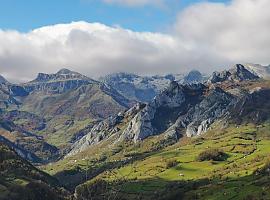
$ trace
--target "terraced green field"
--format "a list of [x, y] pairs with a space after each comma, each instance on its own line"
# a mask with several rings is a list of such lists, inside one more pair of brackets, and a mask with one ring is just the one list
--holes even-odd
[[[225, 128], [221, 123], [217, 123], [204, 135], [194, 138], [183, 138], [175, 144], [166, 147], [163, 135], [157, 137], [149, 138], [143, 142], [135, 145], [129, 144], [118, 144], [113, 148], [105, 148], [111, 145], [110, 140], [95, 146], [86, 151], [81, 153], [74, 158], [70, 157], [52, 165], [43, 167], [44, 170], [53, 175], [68, 182], [70, 187], [74, 183], [78, 184], [80, 179], [82, 184], [76, 188], [77, 195], [87, 195], [91, 188], [97, 188], [97, 180], [104, 180], [107, 189], [102, 190], [102, 195], [109, 196], [116, 195], [117, 198], [128, 199], [215, 199], [270, 199], [270, 175], [268, 171], [270, 160], [270, 123], [267, 122], [259, 126], [252, 124], [247, 124], [239, 126], [235, 125], [227, 125]], [[212, 149], [217, 149], [227, 154], [227, 158], [222, 161], [215, 161], [211, 160], [199, 161], [198, 157], [200, 153]], [[65, 175], [62, 174], [65, 168]], [[100, 192], [96, 194], [100, 196]]]

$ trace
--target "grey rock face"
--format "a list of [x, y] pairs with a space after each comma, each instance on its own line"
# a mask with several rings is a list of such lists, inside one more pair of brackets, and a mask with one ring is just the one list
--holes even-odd
[[75, 142], [71, 148], [71, 151], [66, 156], [70, 156], [82, 151], [83, 151], [92, 145], [97, 144], [101, 141], [107, 139], [112, 135], [118, 132], [119, 128], [115, 126], [122, 122], [123, 119], [129, 117], [133, 117], [146, 105], [142, 104], [137, 104], [124, 113], [120, 113], [116, 116], [107, 118], [107, 119], [101, 121], [94, 126], [93, 127], [86, 135], [76, 142]]
[[[131, 139], [135, 142], [142, 140], [150, 136], [165, 132], [165, 136], [179, 138], [179, 130], [186, 129], [186, 135], [189, 137], [202, 134], [202, 133], [206, 132], [212, 123], [227, 112], [229, 105], [234, 102], [235, 98], [230, 94], [223, 91], [222, 89], [218, 88], [211, 89], [208, 94], [204, 94], [206, 90], [205, 86], [201, 84], [185, 86], [172, 82], [168, 89], [163, 92], [159, 95], [147, 106], [133, 118], [122, 135], [122, 139]], [[161, 127], [161, 123], [166, 126]]]
[[199, 101], [199, 99], [202, 94], [204, 89], [204, 85], [183, 86], [173, 81], [167, 89], [160, 94], [156, 96], [154, 100], [135, 116], [128, 125], [128, 126], [124, 131], [122, 135], [121, 139], [126, 139], [131, 140], [131, 139], [135, 142], [142, 140], [150, 136], [158, 134], [165, 131], [170, 127], [170, 132], [168, 129], [168, 135], [172, 136], [175, 130], [172, 126], [176, 121], [178, 116], [187, 112], [187, 108], [194, 103]]
[[224, 116], [226, 112], [227, 112], [230, 105], [234, 103], [235, 99], [232, 95], [225, 92], [219, 88], [215, 88], [214, 90], [210, 91], [210, 93], [198, 104], [194, 107], [194, 109], [189, 110], [189, 111], [182, 124], [186, 124], [188, 123], [187, 127], [186, 134], [189, 137], [196, 135], [200, 135], [208, 130], [208, 129], [213, 122], [218, 119], [222, 116]]
[[128, 125], [128, 126], [124, 131], [120, 139], [121, 141], [122, 139], [129, 140], [134, 140], [134, 142], [145, 139], [145, 138], [150, 136], [153, 134], [154, 130], [152, 126], [151, 121], [153, 119], [155, 111], [154, 109], [148, 106], [144, 109], [144, 110], [138, 113], [131, 121]]
[[251, 89], [250, 93], [238, 99], [236, 103], [231, 106], [229, 112], [230, 119], [235, 123], [249, 122], [252, 123], [260, 123], [269, 119], [270, 119], [270, 89], [256, 88], [252, 90]]

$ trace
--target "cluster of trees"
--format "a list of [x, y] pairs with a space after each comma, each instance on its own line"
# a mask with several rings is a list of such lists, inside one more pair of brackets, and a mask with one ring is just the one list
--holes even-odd
[[197, 158], [198, 161], [207, 161], [211, 160], [216, 161], [223, 161], [227, 159], [228, 157], [228, 156], [223, 150], [215, 149], [208, 149], [204, 151], [199, 154]]

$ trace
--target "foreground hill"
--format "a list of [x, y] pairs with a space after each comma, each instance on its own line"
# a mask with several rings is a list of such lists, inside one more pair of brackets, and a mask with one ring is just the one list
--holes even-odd
[[42, 200], [53, 199], [58, 200], [63, 199], [67, 199], [68, 193], [63, 189], [59, 185], [58, 181], [54, 178], [43, 172], [39, 170], [16, 154], [13, 150], [1, 142], [0, 143], [0, 191], [0, 200], [34, 200], [38, 199]]

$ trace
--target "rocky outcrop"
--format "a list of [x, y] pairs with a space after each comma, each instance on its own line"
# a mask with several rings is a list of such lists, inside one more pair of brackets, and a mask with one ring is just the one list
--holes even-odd
[[[94, 126], [90, 132], [80, 140], [74, 144], [69, 155], [72, 155], [104, 140], [115, 134], [120, 134], [115, 141], [124, 141], [126, 140], [136, 142], [143, 140], [151, 136], [158, 135], [164, 132], [165, 138], [172, 138], [176, 140], [185, 135], [189, 137], [202, 134], [208, 130], [212, 123], [221, 117], [227, 112], [229, 105], [235, 101], [235, 97], [218, 87], [211, 87], [201, 84], [181, 85], [174, 81], [172, 81], [168, 87], [153, 99], [150, 103], [145, 106], [136, 105], [128, 111], [123, 114], [121, 119], [119, 115], [115, 118], [109, 118]], [[124, 120], [126, 124], [124, 129], [119, 129], [118, 124], [123, 122], [123, 119], [130, 119], [128, 120]]]
[[108, 117], [107, 119], [101, 121], [91, 128], [91, 130], [84, 136], [79, 140], [72, 145], [71, 149], [67, 155], [68, 156], [70, 156], [83, 151], [88, 148], [92, 145], [97, 144], [101, 141], [107, 139], [114, 134], [115, 134], [121, 131], [121, 126], [117, 126], [125, 120], [130, 119], [136, 115], [139, 111], [145, 107], [144, 103], [143, 105], [138, 103], [127, 111], [125, 112], [121, 112], [119, 113], [115, 116]]
[[203, 100], [192, 109], [189, 110], [188, 114], [187, 114], [184, 119], [181, 115], [180, 119], [182, 120], [180, 124], [185, 128], [186, 126], [186, 135], [189, 137], [200, 135], [208, 130], [208, 129], [212, 123], [221, 117], [225, 115], [228, 110], [229, 106], [234, 103], [235, 99], [231, 94], [227, 93], [221, 89], [219, 88], [214, 88], [205, 96]]
[[270, 119], [270, 89], [266, 89], [258, 87], [253, 89], [248, 93], [248, 94], [238, 99], [237, 102], [230, 107], [229, 117], [232, 122], [240, 124], [243, 122], [258, 123], [260, 123]]
[[171, 127], [176, 121], [179, 116], [187, 113], [189, 108], [193, 106], [200, 101], [205, 89], [205, 86], [201, 84], [189, 85], [180, 85], [173, 81], [167, 89], [160, 94], [156, 96], [154, 100], [135, 116], [130, 122], [127, 127], [122, 134], [121, 139], [131, 139], [135, 142], [142, 140], [150, 136], [162, 133], [168, 129], [171, 131], [168, 135], [172, 135], [172, 130], [176, 130]]

